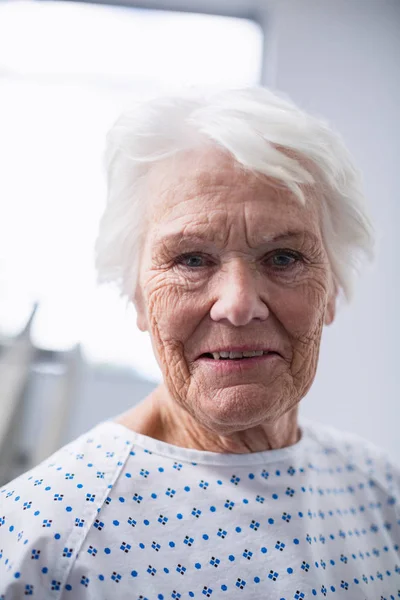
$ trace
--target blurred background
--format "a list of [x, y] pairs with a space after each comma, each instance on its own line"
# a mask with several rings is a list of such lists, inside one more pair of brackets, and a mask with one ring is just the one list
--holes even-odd
[[106, 132], [130, 100], [193, 85], [228, 87], [264, 84], [287, 93], [303, 108], [326, 118], [343, 135], [363, 175], [370, 208], [380, 236], [376, 264], [360, 278], [353, 303], [339, 312], [336, 322], [324, 332], [316, 381], [301, 405], [301, 415], [357, 433], [386, 448], [400, 462], [400, 422], [398, 369], [400, 248], [398, 230], [400, 224], [398, 162], [400, 154], [400, 6], [399, 0], [256, 0], [163, 0], [79, 2], [36, 0], [0, 1], [0, 485], [33, 465], [98, 422], [119, 414], [145, 397], [161, 378], [147, 336], [136, 329], [134, 307], [126, 307], [112, 287], [96, 287], [93, 248], [100, 217], [105, 205], [105, 184], [102, 162]]

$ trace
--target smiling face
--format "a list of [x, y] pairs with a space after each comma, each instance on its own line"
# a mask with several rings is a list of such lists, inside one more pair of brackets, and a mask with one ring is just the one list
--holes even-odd
[[[202, 426], [218, 434], [228, 434], [266, 423], [272, 423], [296, 406], [309, 389], [315, 376], [323, 324], [333, 321], [335, 299], [332, 290], [331, 272], [321, 235], [317, 196], [309, 191], [305, 207], [288, 190], [271, 187], [266, 177], [247, 172], [219, 149], [208, 147], [189, 152], [157, 164], [150, 173], [147, 190], [151, 198], [148, 211], [148, 226], [143, 249], [138, 287], [135, 299], [139, 327], [150, 332], [153, 346], [169, 395]], [[233, 358], [221, 358], [220, 352], [240, 352]], [[253, 351], [263, 352], [262, 356], [251, 356]]]

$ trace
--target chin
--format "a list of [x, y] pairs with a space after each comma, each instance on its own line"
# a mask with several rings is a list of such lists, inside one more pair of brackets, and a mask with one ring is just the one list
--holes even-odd
[[273, 422], [284, 413], [283, 407], [284, 403], [281, 395], [258, 384], [249, 384], [220, 389], [211, 394], [205, 395], [196, 401], [194, 414], [195, 418], [213, 431], [225, 434], [254, 427], [267, 422]]

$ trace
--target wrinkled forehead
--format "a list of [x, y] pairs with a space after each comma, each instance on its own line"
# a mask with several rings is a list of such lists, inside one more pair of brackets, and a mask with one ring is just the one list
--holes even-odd
[[216, 147], [205, 146], [179, 153], [156, 164], [151, 170], [149, 176], [149, 184], [153, 190], [157, 191], [159, 196], [167, 194], [171, 191], [178, 189], [183, 192], [194, 189], [199, 192], [215, 188], [242, 183], [252, 185], [256, 184], [256, 177], [236, 161], [226, 152]]
[[315, 233], [319, 232], [320, 215], [317, 194], [313, 188], [305, 189], [306, 204], [302, 205], [297, 197], [285, 186], [260, 173], [253, 172], [247, 169], [226, 152], [215, 147], [204, 147], [182, 153], [161, 161], [152, 168], [149, 174], [147, 188], [150, 200], [149, 209], [149, 223], [155, 225], [160, 233], [172, 223], [178, 221], [186, 227], [188, 221], [194, 226], [198, 216], [200, 222], [202, 213], [209, 219], [210, 215], [225, 212], [227, 216], [233, 216], [236, 210], [246, 206], [251, 220], [257, 228], [264, 228], [268, 221], [268, 229], [277, 230], [272, 233], [280, 233], [279, 229], [291, 229], [301, 226], [308, 228]]

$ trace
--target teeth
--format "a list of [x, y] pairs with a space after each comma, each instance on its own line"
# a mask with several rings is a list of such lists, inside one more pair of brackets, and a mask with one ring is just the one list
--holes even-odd
[[254, 351], [236, 352], [231, 351], [231, 352], [224, 351], [218, 352], [213, 352], [212, 355], [215, 360], [219, 360], [220, 358], [225, 359], [239, 359], [244, 357], [249, 358], [257, 356], [261, 356], [264, 354], [268, 354], [269, 352], [265, 352], [261, 350]]

